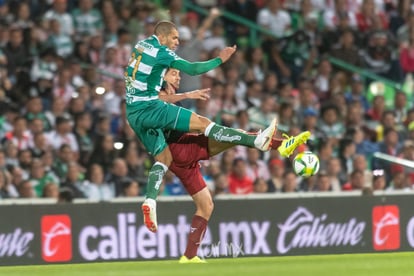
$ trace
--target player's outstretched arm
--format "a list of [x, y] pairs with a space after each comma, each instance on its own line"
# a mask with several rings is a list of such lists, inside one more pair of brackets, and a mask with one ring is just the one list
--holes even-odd
[[209, 93], [210, 89], [211, 88], [207, 88], [205, 89], [201, 89], [177, 94], [175, 93], [176, 92], [172, 93], [167, 92], [167, 90], [163, 90], [159, 92], [159, 96], [160, 100], [171, 103], [175, 103], [182, 100], [187, 99], [193, 99], [198, 100], [196, 99], [203, 100], [208, 100], [210, 97]]
[[221, 50], [218, 57], [202, 62], [190, 62], [186, 60], [182, 59], [177, 59], [171, 63], [171, 67], [182, 71], [188, 74], [193, 76], [202, 74], [207, 72], [219, 66], [223, 63], [227, 61], [235, 52], [237, 47], [235, 46], [225, 48]]

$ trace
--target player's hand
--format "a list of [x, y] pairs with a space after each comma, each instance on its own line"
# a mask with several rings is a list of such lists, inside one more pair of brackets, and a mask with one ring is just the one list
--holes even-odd
[[210, 13], [211, 16], [215, 18], [221, 15], [221, 13], [219, 9], [215, 7], [213, 8], [211, 8]]
[[235, 44], [234, 46], [230, 47], [226, 47], [220, 51], [219, 56], [219, 57], [222, 61], [224, 63], [233, 55], [237, 48]]
[[189, 92], [186, 93], [188, 99], [195, 99], [204, 100], [204, 101], [209, 99], [210, 97], [209, 93], [210, 89], [211, 88], [205, 88], [207, 89], [202, 89], [196, 90]]

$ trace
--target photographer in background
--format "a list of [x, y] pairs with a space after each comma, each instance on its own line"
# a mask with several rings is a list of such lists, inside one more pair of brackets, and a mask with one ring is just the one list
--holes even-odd
[[309, 36], [303, 30], [299, 30], [294, 33], [276, 42], [272, 48], [269, 68], [275, 70], [279, 77], [280, 78], [288, 78], [296, 86], [301, 75], [308, 75], [312, 67], [317, 54], [317, 49], [312, 46]]

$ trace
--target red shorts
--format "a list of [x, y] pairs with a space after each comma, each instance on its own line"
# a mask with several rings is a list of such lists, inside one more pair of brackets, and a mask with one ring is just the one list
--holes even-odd
[[208, 138], [203, 135], [193, 134], [184, 134], [177, 142], [168, 144], [173, 157], [173, 161], [169, 168], [181, 181], [189, 194], [193, 195], [205, 188], [206, 184], [200, 171], [200, 167], [198, 161], [203, 160], [208, 160], [210, 156], [208, 152]]

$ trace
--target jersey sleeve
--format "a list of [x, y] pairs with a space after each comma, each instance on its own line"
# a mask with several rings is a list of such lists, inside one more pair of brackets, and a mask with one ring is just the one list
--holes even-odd
[[157, 62], [165, 66], [174, 68], [193, 76], [205, 73], [217, 67], [223, 63], [219, 57], [207, 61], [201, 62], [190, 62], [182, 58], [177, 55], [172, 51], [167, 48], [163, 48], [159, 52], [157, 56]]
[[190, 62], [183, 59], [176, 60], [172, 62], [171, 67], [177, 69], [186, 73], [191, 76], [198, 75], [205, 73], [217, 67], [222, 63], [221, 59], [217, 57], [217, 58], [202, 62]]
[[157, 62], [162, 65], [164, 66], [171, 67], [172, 62], [182, 59], [172, 51], [165, 47], [161, 47], [157, 55]]

